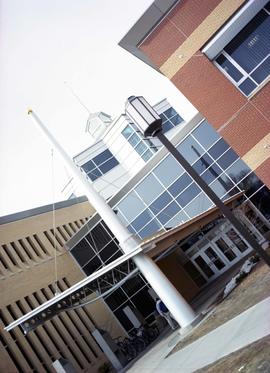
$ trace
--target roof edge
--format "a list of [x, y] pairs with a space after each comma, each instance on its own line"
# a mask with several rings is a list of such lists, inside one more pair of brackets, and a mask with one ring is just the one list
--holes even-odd
[[120, 41], [118, 45], [156, 70], [160, 72], [156, 65], [137, 47], [154, 29], [159, 23], [166, 15], [180, 0], [155, 0], [150, 6], [137, 21]]
[[[20, 220], [32, 217], [49, 212], [51, 212], [53, 207], [53, 204], [49, 204], [43, 206], [11, 214], [0, 217], [0, 225], [11, 223]], [[76, 204], [82, 203], [88, 201], [88, 200], [86, 196], [82, 196], [80, 197], [74, 198], [67, 200], [61, 201], [54, 204], [54, 206], [55, 210], [69, 207]]]

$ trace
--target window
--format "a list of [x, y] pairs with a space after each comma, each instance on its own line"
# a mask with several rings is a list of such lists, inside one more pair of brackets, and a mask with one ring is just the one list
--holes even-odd
[[113, 155], [107, 148], [106, 150], [96, 156], [92, 159], [87, 162], [83, 165], [82, 164], [82, 168], [86, 173], [91, 180], [94, 181], [101, 176], [106, 173], [119, 164], [117, 160]]
[[252, 20], [227, 44], [218, 56], [214, 60], [216, 65], [238, 88], [245, 96], [249, 96], [257, 87], [269, 77], [270, 71], [270, 5], [269, 1], [264, 8], [260, 10]]
[[130, 123], [128, 126], [126, 126], [122, 132], [122, 134], [127, 140], [134, 149], [142, 158], [146, 163], [153, 155], [158, 150], [151, 140], [144, 138], [142, 134], [134, 123]]
[[167, 132], [178, 125], [182, 122], [183, 122], [183, 118], [176, 112], [174, 108], [171, 107], [165, 111], [161, 114], [160, 115], [162, 119], [162, 132], [163, 134]]

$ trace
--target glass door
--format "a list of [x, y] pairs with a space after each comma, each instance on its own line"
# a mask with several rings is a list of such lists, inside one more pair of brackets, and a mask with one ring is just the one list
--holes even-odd
[[224, 259], [211, 244], [209, 244], [203, 248], [191, 258], [192, 261], [204, 276], [207, 280], [211, 280], [219, 276], [223, 272], [227, 269], [228, 265]]
[[234, 228], [231, 228], [225, 232], [226, 237], [231, 241], [234, 246], [240, 253], [241, 254], [247, 254], [250, 250], [251, 252], [251, 248], [246, 241], [243, 240], [242, 237], [238, 234]]
[[225, 237], [222, 236], [224, 235], [220, 235], [220, 237], [214, 241], [213, 241], [214, 243], [227, 260], [231, 263], [237, 261], [238, 255], [238, 254], [235, 249], [231, 242], [228, 242]]

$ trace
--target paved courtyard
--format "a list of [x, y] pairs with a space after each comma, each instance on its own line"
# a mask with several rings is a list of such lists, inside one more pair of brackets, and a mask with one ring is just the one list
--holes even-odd
[[[216, 305], [201, 323], [188, 334], [183, 336], [177, 331], [171, 334], [162, 340], [130, 367], [126, 371], [130, 373], [172, 372], [189, 373], [202, 368], [201, 372], [208, 372], [206, 366], [210, 365], [208, 373], [221, 372], [233, 372], [232, 367], [233, 361], [238, 361], [237, 366], [245, 373], [246, 364], [239, 366], [239, 358], [234, 356], [238, 350], [238, 356], [245, 356], [246, 350], [254, 343], [259, 343], [263, 355], [264, 348], [267, 344], [270, 333], [270, 318], [269, 314], [270, 304], [270, 269], [261, 261], [255, 268], [226, 299]], [[261, 364], [263, 370], [267, 366], [268, 361], [264, 360]], [[219, 363], [219, 368], [214, 366]], [[230, 368], [226, 367], [230, 362]]]

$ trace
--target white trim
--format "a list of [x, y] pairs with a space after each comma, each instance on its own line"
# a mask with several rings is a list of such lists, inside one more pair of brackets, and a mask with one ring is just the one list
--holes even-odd
[[249, 0], [237, 13], [216, 35], [201, 51], [212, 61], [224, 48], [228, 44], [248, 23], [268, 2], [270, 0]]

